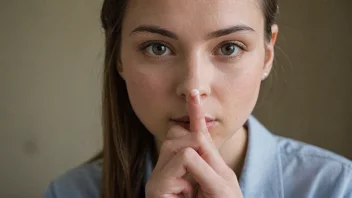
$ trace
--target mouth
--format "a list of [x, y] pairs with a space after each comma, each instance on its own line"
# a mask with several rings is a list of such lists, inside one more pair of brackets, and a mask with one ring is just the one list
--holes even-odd
[[[172, 125], [178, 125], [184, 128], [189, 131], [190, 129], [190, 121], [189, 116], [185, 116], [183, 117], [182, 117], [174, 119], [170, 119], [170, 122], [168, 122]], [[205, 118], [206, 126], [209, 132], [210, 132], [210, 129], [214, 128], [218, 122], [216, 119], [209, 117], [206, 116]]]

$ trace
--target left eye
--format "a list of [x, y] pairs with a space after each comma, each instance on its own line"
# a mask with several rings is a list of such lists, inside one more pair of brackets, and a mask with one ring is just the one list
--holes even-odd
[[149, 44], [151, 45], [147, 46], [145, 50], [150, 54], [154, 56], [162, 56], [169, 55], [171, 54], [171, 50], [168, 47], [163, 44], [159, 43], [155, 43], [153, 44]]
[[239, 53], [240, 53], [242, 49], [236, 44], [234, 43], [228, 43], [222, 46], [218, 49], [217, 48], [216, 54], [218, 54], [226, 56], [235, 56]]

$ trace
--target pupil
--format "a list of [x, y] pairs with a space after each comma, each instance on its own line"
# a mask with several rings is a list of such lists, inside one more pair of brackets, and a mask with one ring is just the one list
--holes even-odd
[[154, 44], [153, 51], [154, 53], [158, 55], [160, 55], [164, 53], [166, 49], [166, 47], [160, 44], [156, 44], [155, 46]]
[[226, 55], [231, 55], [233, 53], [234, 49], [234, 45], [230, 44], [231, 45], [227, 45], [222, 48], [222, 53]]

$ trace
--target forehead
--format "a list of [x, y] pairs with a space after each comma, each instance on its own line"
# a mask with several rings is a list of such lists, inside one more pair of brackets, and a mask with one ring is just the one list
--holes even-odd
[[127, 30], [131, 30], [140, 25], [154, 25], [166, 28], [177, 33], [185, 33], [202, 34], [222, 28], [240, 24], [248, 25], [253, 28], [256, 32], [260, 33], [264, 31], [264, 18], [258, 0], [129, 0], [123, 24], [123, 29]]

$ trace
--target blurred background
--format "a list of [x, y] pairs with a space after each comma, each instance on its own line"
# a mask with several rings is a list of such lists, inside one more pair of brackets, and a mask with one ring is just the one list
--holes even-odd
[[[49, 182], [67, 170], [83, 162], [100, 150], [102, 143], [100, 123], [100, 109], [101, 81], [103, 54], [103, 34], [99, 21], [99, 14], [102, 0], [0, 0], [0, 168], [0, 198], [16, 198], [41, 197]], [[352, 23], [352, 1], [348, 0], [281, 0], [279, 22], [280, 32], [275, 70], [263, 85], [262, 93], [254, 113], [273, 133], [293, 138], [331, 150], [352, 160]]]

